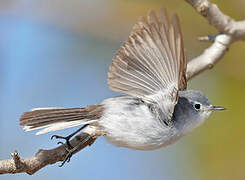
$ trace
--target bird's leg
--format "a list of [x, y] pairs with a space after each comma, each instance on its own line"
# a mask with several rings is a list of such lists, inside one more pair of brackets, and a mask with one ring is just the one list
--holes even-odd
[[[65, 147], [67, 152], [65, 159], [64, 158], [63, 162], [58, 166], [61, 167], [67, 162], [67, 163], [70, 162], [71, 156], [72, 158], [73, 153], [77, 151], [81, 145], [85, 144], [91, 137], [92, 139], [92, 136], [91, 135], [87, 135], [87, 137], [82, 140], [79, 144], [71, 149], [69, 149]], [[65, 144], [61, 142], [59, 142], [62, 144]], [[91, 145], [90, 143], [89, 145]]]
[[[70, 143], [70, 141], [71, 137], [72, 137], [86, 127], [88, 124], [87, 124], [83, 126], [74, 132], [69, 135], [64, 137], [64, 136], [55, 135], [51, 136], [51, 141], [53, 138], [60, 139], [65, 139], [66, 140], [67, 148], [68, 149], [70, 150], [74, 148], [73, 147]], [[63, 142], [59, 141], [58, 144], [65, 144]]]

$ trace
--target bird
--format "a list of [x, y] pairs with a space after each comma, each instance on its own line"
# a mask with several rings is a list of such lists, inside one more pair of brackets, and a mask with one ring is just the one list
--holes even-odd
[[64, 139], [68, 153], [61, 166], [70, 161], [71, 156], [77, 147], [73, 147], [70, 142], [71, 137], [80, 131], [86, 137], [81, 143], [85, 143], [90, 139], [96, 140], [98, 137], [103, 136], [113, 145], [137, 150], [154, 150], [172, 144], [202, 124], [210, 115], [213, 111], [224, 110], [224, 107], [212, 105], [208, 99], [202, 92], [194, 90], [187, 90], [187, 80], [186, 75], [187, 61], [179, 19], [175, 13], [170, 19], [166, 9], [163, 8], [157, 13], [151, 9], [145, 17], [141, 17], [133, 27], [128, 39], [124, 42], [114, 57], [108, 73], [108, 85], [111, 90], [124, 94], [124, 95], [114, 97], [103, 100], [100, 104], [85, 107], [71, 108], [36, 108], [24, 113], [20, 118], [20, 125], [23, 126], [25, 131], [38, 130], [37, 135], [77, 126], [79, 126], [78, 130], [68, 136], [62, 136], [54, 135], [50, 138]]

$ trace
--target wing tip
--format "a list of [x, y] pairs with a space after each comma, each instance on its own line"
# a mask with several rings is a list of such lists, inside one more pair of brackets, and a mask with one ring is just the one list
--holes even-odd
[[[177, 37], [178, 40], [173, 41], [175, 42], [170, 45], [166, 44], [166, 46], [170, 46], [170, 52], [172, 47], [179, 43], [176, 43], [175, 41], [179, 41], [178, 35], [182, 37], [179, 20], [177, 14], [173, 14], [170, 19], [166, 8], [162, 7], [159, 12], [153, 10], [149, 10], [146, 16], [141, 16], [138, 21], [133, 28], [128, 39], [121, 47], [118, 52], [113, 59], [113, 62], [108, 73], [108, 77], [107, 81], [110, 89], [118, 92], [125, 93], [131, 95], [135, 95], [135, 89], [132, 91], [130, 88], [131, 84], [127, 87], [123, 84], [117, 83], [113, 81], [120, 81], [122, 75], [123, 76], [127, 76], [127, 78], [131, 78], [132, 82], [136, 79], [132, 76], [126, 66], [130, 66], [130, 63], [129, 63], [122, 67], [114, 64], [115, 62], [122, 61], [126, 63], [134, 60], [138, 56], [142, 56], [142, 52], [144, 47], [140, 49], [141, 44], [141, 36], [151, 36], [156, 35], [158, 38], [160, 33], [164, 33], [165, 41], [169, 41], [168, 42]], [[180, 56], [174, 52], [177, 57], [178, 61]], [[175, 46], [171, 51], [177, 51]], [[179, 70], [184, 71], [183, 69], [174, 68]], [[125, 75], [124, 70], [129, 73]], [[147, 64], [143, 62], [142, 64], [147, 66]], [[182, 62], [183, 66], [187, 63]], [[185, 54], [182, 52], [181, 57]], [[160, 30], [162, 32], [155, 33]], [[172, 36], [171, 39], [169, 39], [169, 36]], [[138, 90], [141, 88], [137, 86]], [[172, 37], [176, 34], [176, 37]], [[181, 40], [182, 48], [183, 44]], [[182, 61], [186, 61], [183, 58]], [[121, 71], [122, 68], [124, 71], [122, 72]], [[116, 70], [119, 68], [120, 70]]]

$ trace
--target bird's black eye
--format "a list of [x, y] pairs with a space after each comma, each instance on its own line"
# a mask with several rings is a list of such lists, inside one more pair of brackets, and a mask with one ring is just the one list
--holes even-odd
[[201, 108], [201, 105], [197, 103], [197, 104], [194, 105], [195, 109], [198, 110]]

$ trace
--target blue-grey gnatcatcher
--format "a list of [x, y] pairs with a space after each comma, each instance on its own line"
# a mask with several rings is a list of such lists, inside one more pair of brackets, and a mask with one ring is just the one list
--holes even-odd
[[23, 114], [20, 120], [20, 125], [23, 125], [26, 131], [41, 129], [37, 134], [41, 134], [62, 129], [83, 125], [79, 130], [66, 137], [55, 135], [51, 137], [66, 139], [67, 145], [69, 152], [64, 162], [70, 159], [71, 155], [75, 148], [70, 145], [69, 140], [74, 134], [83, 129], [84, 134], [95, 139], [100, 136], [104, 136], [108, 141], [117, 146], [141, 150], [149, 150], [156, 149], [171, 144], [204, 122], [214, 110], [223, 110], [224, 108], [211, 105], [209, 101], [205, 95], [198, 91], [186, 90], [187, 85], [186, 74], [187, 62], [178, 17], [174, 15], [170, 22], [165, 9], [162, 9], [158, 16], [152, 11], [148, 14], [147, 18], [140, 18], [134, 27], [128, 39], [122, 46], [114, 58], [108, 74], [108, 83], [110, 88], [115, 91], [127, 94], [127, 96], [115, 97], [104, 100], [100, 105], [89, 106], [85, 108], [37, 108]]

